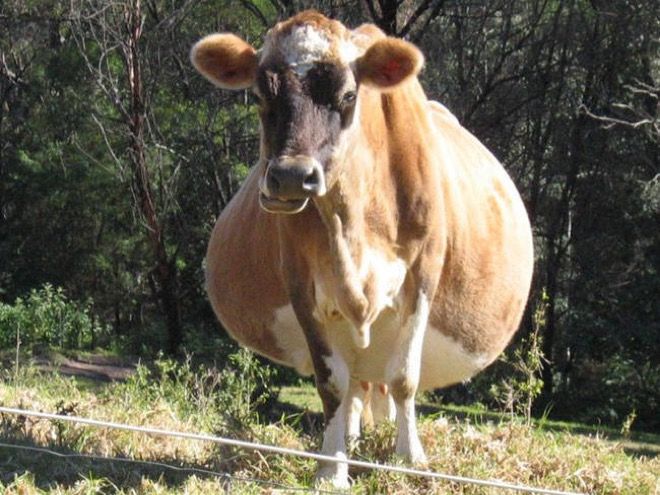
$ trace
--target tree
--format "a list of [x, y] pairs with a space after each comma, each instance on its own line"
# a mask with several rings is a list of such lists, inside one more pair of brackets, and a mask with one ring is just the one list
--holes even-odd
[[165, 317], [168, 336], [168, 347], [171, 353], [177, 351], [183, 339], [178, 294], [177, 270], [173, 257], [168, 254], [166, 247], [166, 229], [155, 198], [151, 173], [147, 155], [146, 133], [148, 105], [148, 83], [145, 78], [143, 46], [142, 39], [145, 20], [141, 0], [131, 0], [127, 2], [100, 2], [84, 0], [75, 4], [72, 13], [74, 17], [74, 32], [82, 55], [90, 72], [107, 101], [95, 110], [106, 117], [110, 110], [106, 105], [111, 104], [113, 117], [117, 117], [122, 123], [129, 152], [126, 157], [114, 149], [105, 126], [98, 117], [96, 121], [121, 174], [126, 174], [124, 168], [127, 163], [131, 178], [131, 190], [136, 211], [144, 224], [145, 233], [149, 242], [154, 263], [150, 276], [152, 290], [160, 302]]

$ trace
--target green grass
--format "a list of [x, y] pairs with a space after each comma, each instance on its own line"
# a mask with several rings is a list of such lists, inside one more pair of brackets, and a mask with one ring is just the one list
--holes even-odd
[[[116, 461], [85, 457], [61, 458], [39, 451], [0, 447], [0, 489], [6, 493], [88, 494], [97, 493], [137, 494], [148, 493], [229, 493], [240, 494], [288, 492], [284, 487], [313, 487], [314, 462], [298, 458], [251, 452], [206, 443], [10, 416], [0, 414], [0, 442], [54, 451], [61, 454], [110, 457]], [[16, 379], [10, 369], [0, 383], [0, 405], [63, 413], [172, 430], [215, 434], [316, 452], [319, 448], [321, 432], [318, 420], [321, 405], [312, 386], [284, 388], [276, 406], [255, 398], [260, 369], [245, 354], [230, 363], [229, 370], [195, 369], [188, 363], [158, 362], [149, 369], [142, 367], [129, 381], [90, 387], [76, 379], [41, 373], [30, 367], [23, 367]], [[573, 425], [545, 423], [529, 426], [507, 416], [493, 416], [482, 410], [424, 405], [421, 410], [428, 414], [419, 420], [420, 436], [429, 457], [429, 469], [475, 478], [499, 479], [512, 483], [597, 494], [654, 494], [659, 491], [660, 461], [657, 457], [631, 456], [620, 442], [606, 441], [601, 434], [579, 432]], [[351, 470], [356, 494], [387, 493], [494, 494], [499, 492], [483, 488], [361, 470]], [[393, 456], [394, 427], [389, 423], [367, 432], [356, 446], [353, 457], [381, 462], [396, 462]], [[228, 474], [227, 479], [207, 474], [205, 470]], [[180, 469], [176, 470], [152, 463], [167, 463]], [[141, 463], [124, 462], [127, 458], [145, 461]]]
[[318, 413], [322, 412], [322, 404], [315, 387], [311, 383], [294, 386], [282, 387], [279, 396], [279, 400], [285, 403], [287, 403], [300, 409]]
[[[634, 431], [624, 434], [619, 430], [601, 425], [593, 425], [548, 419], [538, 419], [532, 418], [532, 423], [536, 429], [599, 437], [605, 440], [618, 442], [625, 448], [632, 453], [646, 454], [652, 456], [660, 455], [660, 435], [648, 432]], [[486, 409], [482, 406], [466, 406], [451, 404], [438, 404], [422, 399], [418, 403], [418, 409], [422, 415], [431, 416], [441, 414], [445, 416], [475, 424], [481, 424], [489, 422], [501, 423], [510, 420], [511, 416], [506, 413]], [[280, 393], [280, 400], [301, 410], [320, 413], [322, 409], [321, 401], [314, 387], [310, 382], [296, 386], [284, 387]]]

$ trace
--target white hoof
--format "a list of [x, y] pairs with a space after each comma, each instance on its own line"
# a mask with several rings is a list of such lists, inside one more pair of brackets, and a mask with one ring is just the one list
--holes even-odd
[[399, 456], [409, 463], [420, 467], [428, 465], [428, 461], [421, 444], [418, 440], [403, 444], [397, 444], [395, 452], [397, 456]]
[[315, 482], [315, 486], [317, 489], [330, 488], [338, 490], [350, 490], [350, 484], [347, 470], [340, 466], [326, 466], [319, 469], [316, 475]]

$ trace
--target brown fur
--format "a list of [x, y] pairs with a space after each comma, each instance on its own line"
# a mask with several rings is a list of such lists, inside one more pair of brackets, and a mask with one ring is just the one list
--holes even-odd
[[268, 32], [268, 36], [276, 36], [287, 35], [296, 27], [305, 25], [314, 27], [327, 33], [332, 38], [338, 38], [345, 37], [349, 31], [339, 22], [334, 20], [329, 19], [315, 10], [306, 10], [298, 14], [287, 20], [281, 22]]

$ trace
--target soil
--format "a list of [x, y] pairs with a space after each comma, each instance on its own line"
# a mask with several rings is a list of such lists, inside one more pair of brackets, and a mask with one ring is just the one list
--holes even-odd
[[34, 364], [40, 369], [46, 371], [55, 371], [67, 376], [76, 376], [104, 382], [117, 381], [125, 380], [135, 372], [136, 368], [136, 364], [121, 362], [119, 359], [105, 356], [87, 356], [83, 358], [71, 358], [60, 355], [54, 356], [34, 358]]

